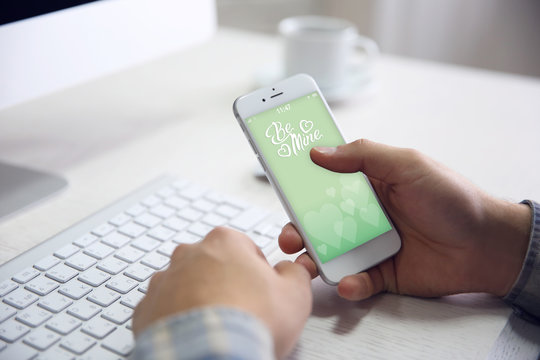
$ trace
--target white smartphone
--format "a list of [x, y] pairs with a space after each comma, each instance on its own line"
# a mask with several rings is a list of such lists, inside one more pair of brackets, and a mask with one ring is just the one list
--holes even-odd
[[313, 146], [337, 146], [345, 143], [327, 104], [314, 80], [309, 75], [300, 74], [237, 98], [233, 106], [234, 113], [291, 220], [303, 239], [305, 248], [317, 266], [320, 274], [325, 282], [335, 285], [345, 276], [363, 271], [392, 256], [400, 249], [401, 243], [399, 235], [378, 199], [366, 176], [361, 173], [342, 174], [327, 170], [313, 163], [309, 154]]

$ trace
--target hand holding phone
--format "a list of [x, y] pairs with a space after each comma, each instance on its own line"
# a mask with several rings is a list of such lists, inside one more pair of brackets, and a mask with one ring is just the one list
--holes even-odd
[[[334, 172], [351, 172], [362, 171], [368, 176], [399, 230], [403, 245], [401, 251], [391, 258], [363, 272], [345, 277], [340, 281], [337, 290], [341, 297], [351, 300], [362, 300], [381, 292], [387, 292], [426, 297], [435, 297], [466, 292], [482, 292], [503, 296], [509, 292], [521, 270], [530, 236], [531, 210], [528, 205], [512, 203], [492, 197], [458, 174], [415, 150], [394, 147], [365, 140], [359, 140], [345, 145], [320, 151], [313, 149], [310, 154], [315, 164]], [[304, 248], [303, 240], [292, 224], [287, 224], [279, 237], [280, 248], [286, 253], [297, 253]], [[304, 266], [310, 273], [312, 278], [318, 275], [315, 262], [305, 253], [297, 257], [296, 262]]]
[[315, 263], [322, 278], [328, 283], [336, 285], [344, 276], [360, 272], [395, 254], [400, 249], [400, 238], [377, 198], [367, 178], [362, 173], [337, 174], [315, 165], [308, 155], [313, 146], [337, 146], [345, 143], [327, 104], [313, 79], [307, 75], [299, 74], [269, 87], [257, 90], [236, 100], [233, 109], [238, 120], [286, 211], [302, 237], [305, 247]]

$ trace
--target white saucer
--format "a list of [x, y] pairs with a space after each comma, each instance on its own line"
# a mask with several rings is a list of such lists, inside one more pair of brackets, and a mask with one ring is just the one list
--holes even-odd
[[[329, 88], [321, 88], [321, 90], [326, 99], [330, 103], [335, 103], [342, 102], [354, 96], [358, 96], [360, 94], [372, 93], [375, 89], [372, 71], [369, 70], [355, 71], [351, 68], [350, 74], [346, 78], [346, 82], [340, 86]], [[255, 73], [255, 83], [256, 87], [262, 87], [270, 85], [286, 77], [285, 76], [282, 66], [276, 63], [270, 63], [262, 67]]]

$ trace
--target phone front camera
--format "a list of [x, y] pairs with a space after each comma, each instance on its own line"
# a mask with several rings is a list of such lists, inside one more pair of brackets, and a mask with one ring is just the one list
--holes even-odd
[[263, 98], [262, 101], [265, 102], [267, 100]]

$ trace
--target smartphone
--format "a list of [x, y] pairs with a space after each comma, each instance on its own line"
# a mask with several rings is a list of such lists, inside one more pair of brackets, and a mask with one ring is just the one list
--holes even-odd
[[329, 107], [315, 81], [307, 74], [298, 74], [268, 87], [259, 89], [236, 99], [233, 106], [233, 111], [288, 215], [303, 239], [305, 248], [315, 263], [323, 280], [329, 284], [335, 285], [345, 276], [363, 271], [392, 256], [400, 249], [401, 243], [399, 235], [376, 195], [367, 177], [360, 172], [343, 174], [330, 171], [313, 163], [309, 154], [313, 146], [336, 146], [346, 143], [335, 122]]

